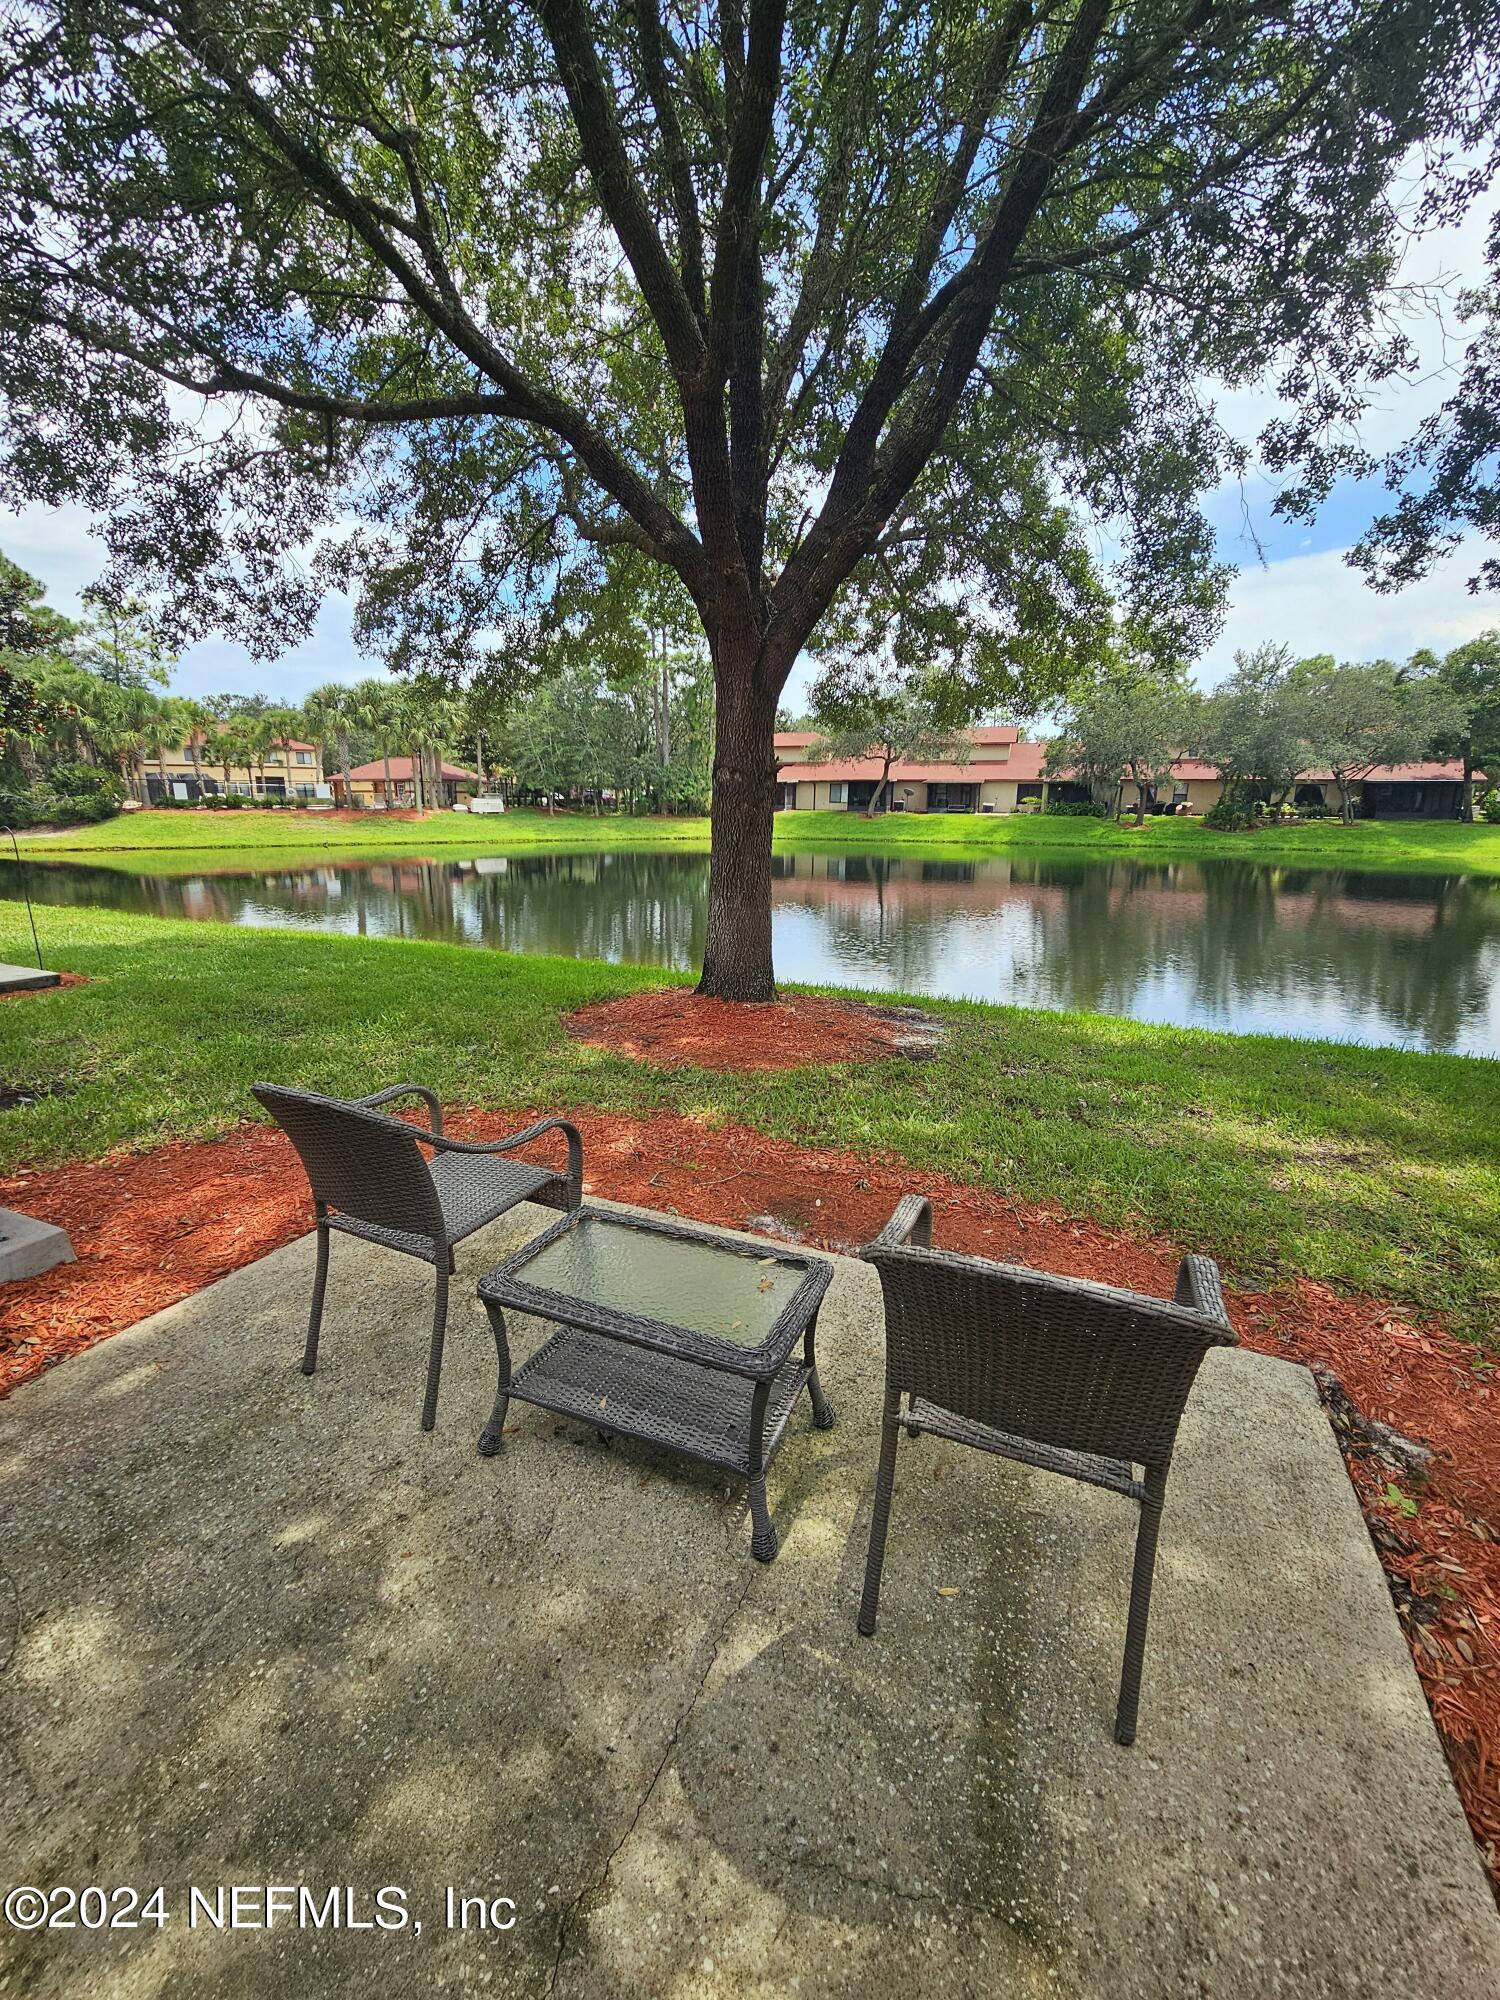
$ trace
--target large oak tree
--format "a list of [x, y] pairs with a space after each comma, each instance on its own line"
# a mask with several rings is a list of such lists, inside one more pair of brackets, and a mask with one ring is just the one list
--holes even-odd
[[654, 566], [692, 601], [711, 648], [717, 695], [713, 857], [703, 990], [744, 1000], [771, 996], [770, 857], [776, 700], [804, 650], [837, 679], [900, 618], [955, 717], [991, 700], [1051, 695], [1108, 640], [1109, 604], [1081, 522], [1107, 518], [1121, 555], [1112, 584], [1134, 648], [1181, 654], [1203, 634], [1219, 581], [1194, 497], [1233, 457], [1194, 384], [1276, 372], [1317, 431], [1349, 382], [1401, 361], [1381, 317], [1401, 234], [1387, 188], [1413, 147], [1482, 116], [1496, 0], [633, 0], [465, 1], [9, 0], [0, 63], [0, 361], [11, 494], [83, 502], [107, 516], [117, 572], [176, 601], [181, 635], [218, 624], [269, 647], [300, 630], [330, 580], [357, 590], [359, 632], [410, 668], [470, 671], [533, 658], [594, 592], [635, 588]]

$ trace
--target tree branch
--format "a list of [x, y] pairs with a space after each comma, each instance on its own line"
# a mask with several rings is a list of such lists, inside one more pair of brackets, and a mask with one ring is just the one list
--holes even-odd
[[539, 12], [550, 40], [580, 140], [583, 157], [609, 219], [662, 334], [669, 360], [682, 382], [696, 375], [703, 365], [705, 346], [701, 327], [681, 279], [661, 241], [624, 144], [611, 95], [596, 55], [592, 21], [581, 0], [539, 0]]

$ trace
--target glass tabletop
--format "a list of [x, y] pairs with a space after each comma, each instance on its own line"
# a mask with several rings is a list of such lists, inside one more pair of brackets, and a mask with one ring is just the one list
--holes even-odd
[[648, 1319], [750, 1348], [759, 1347], [808, 1274], [808, 1265], [667, 1236], [606, 1217], [586, 1214], [561, 1236], [509, 1272], [514, 1281], [640, 1319]]

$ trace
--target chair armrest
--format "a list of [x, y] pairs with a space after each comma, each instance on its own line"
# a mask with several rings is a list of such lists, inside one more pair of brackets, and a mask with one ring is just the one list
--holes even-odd
[[1238, 1341], [1224, 1305], [1219, 1272], [1215, 1261], [1203, 1256], [1191, 1255], [1183, 1258], [1180, 1264], [1174, 1294], [1175, 1303], [1187, 1307], [1222, 1327], [1229, 1343]]
[[435, 1132], [430, 1141], [437, 1150], [469, 1154], [494, 1154], [503, 1153], [526, 1144], [550, 1130], [559, 1130], [566, 1135], [568, 1156], [567, 1175], [573, 1207], [581, 1200], [583, 1142], [577, 1126], [559, 1117], [548, 1117], [512, 1136], [489, 1142], [465, 1142]]
[[860, 1254], [867, 1255], [870, 1251], [901, 1248], [911, 1239], [920, 1248], [931, 1248], [931, 1203], [927, 1198], [909, 1194], [901, 1198], [889, 1221], [877, 1236]]
[[443, 1129], [441, 1105], [435, 1092], [423, 1085], [413, 1082], [405, 1082], [349, 1101], [367, 1108], [375, 1108], [404, 1096], [419, 1096], [424, 1099], [428, 1107], [432, 1133], [441, 1134]]

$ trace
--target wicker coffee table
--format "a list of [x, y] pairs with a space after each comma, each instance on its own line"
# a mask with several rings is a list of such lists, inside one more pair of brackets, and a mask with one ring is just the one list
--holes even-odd
[[[819, 1383], [813, 1347], [818, 1309], [833, 1274], [828, 1262], [810, 1255], [736, 1243], [685, 1223], [610, 1213], [586, 1206], [575, 1210], [478, 1283], [498, 1345], [499, 1385], [495, 1407], [478, 1443], [485, 1456], [501, 1451], [507, 1403], [512, 1397], [594, 1426], [604, 1440], [626, 1434], [731, 1470], [748, 1480], [753, 1556], [769, 1563], [780, 1545], [766, 1505], [764, 1473], [805, 1384], [817, 1428], [828, 1429], [836, 1420]], [[555, 1322], [554, 1336], [512, 1377], [505, 1315], [510, 1309]]]

